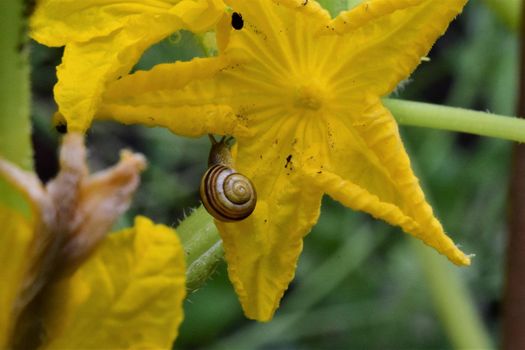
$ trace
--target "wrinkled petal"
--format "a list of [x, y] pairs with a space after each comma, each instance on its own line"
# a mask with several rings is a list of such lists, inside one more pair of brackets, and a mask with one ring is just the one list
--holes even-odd
[[236, 170], [250, 178], [257, 190], [257, 205], [255, 211], [246, 219], [237, 223], [216, 222], [223, 240], [229, 275], [241, 302], [244, 312], [247, 317], [261, 321], [270, 321], [286, 289], [294, 276], [298, 258], [302, 250], [302, 240], [318, 219], [322, 194], [321, 190], [309, 186], [297, 170], [301, 166], [293, 159], [300, 159], [298, 153], [304, 140], [297, 141], [290, 135], [278, 135], [279, 126], [267, 131], [258, 142], [239, 140]]
[[[74, 42], [85, 42], [98, 37], [106, 36], [121, 28], [138, 25], [144, 17], [155, 17], [171, 13], [183, 21], [185, 28], [192, 30], [205, 30], [211, 28], [217, 17], [223, 10], [222, 0], [130, 0], [126, 1], [116, 0], [92, 0], [88, 1], [66, 0], [40, 0], [37, 5], [30, 21], [31, 35], [37, 41], [48, 46], [61, 46]], [[141, 27], [147, 31], [153, 28]]]
[[146, 168], [146, 162], [142, 154], [135, 154], [128, 151], [121, 151], [121, 161], [116, 165], [87, 177], [81, 182], [78, 194], [73, 223], [73, 231], [62, 249], [63, 260], [68, 263], [69, 269], [73, 269], [91, 254], [109, 231], [118, 218], [127, 210], [140, 181], [140, 173]]
[[340, 54], [346, 59], [333, 62], [336, 68], [332, 76], [342, 75], [346, 77], [340, 86], [344, 89], [370, 92], [375, 95], [383, 96], [391, 92], [401, 80], [406, 79], [421, 62], [421, 59], [427, 55], [435, 41], [444, 33], [450, 23], [461, 11], [467, 0], [378, 0], [366, 1], [349, 11], [343, 12], [324, 30], [332, 35], [341, 36], [341, 41], [346, 42]]
[[6, 348], [9, 335], [12, 325], [12, 317], [13, 305], [23, 278], [23, 273], [26, 267], [27, 256], [32, 237], [32, 227], [20, 214], [15, 211], [0, 204], [0, 225], [2, 229], [0, 233], [0, 267], [0, 280], [2, 284], [2, 288], [0, 288], [0, 348]]
[[272, 0], [278, 5], [282, 5], [299, 11], [303, 14], [310, 16], [314, 16], [324, 22], [330, 19], [330, 15], [328, 11], [323, 8], [317, 1], [301, 0]]
[[212, 29], [225, 11], [225, 3], [221, 0], [183, 0], [170, 10], [170, 12], [178, 16], [181, 20], [183, 24], [183, 28], [193, 32], [200, 33]]
[[62, 46], [74, 42], [85, 42], [95, 38], [105, 36], [132, 23], [136, 25], [136, 19], [145, 16], [154, 16], [166, 13], [179, 0], [166, 0], [162, 1], [152, 0], [141, 1], [99, 0], [82, 1], [72, 0], [40, 0], [30, 21], [32, 38], [48, 46]]
[[185, 295], [185, 275], [184, 252], [174, 231], [164, 225], [154, 225], [148, 218], [138, 217], [133, 228], [127, 229], [109, 236], [92, 257], [68, 280], [57, 285], [50, 308], [53, 315], [46, 324], [48, 341], [43, 348], [58, 349], [99, 349], [150, 348], [170, 348], [178, 332], [178, 327], [183, 317], [182, 302]]
[[125, 124], [138, 123], [149, 126], [160, 126], [165, 127], [177, 134], [193, 137], [201, 136], [208, 133], [240, 136], [248, 134], [242, 119], [236, 115], [231, 107], [223, 102], [235, 92], [230, 87], [226, 87], [222, 84], [208, 79], [220, 71], [229, 67], [230, 63], [224, 59], [214, 58], [196, 58], [189, 62], [181, 62], [157, 65], [151, 71], [140, 71], [134, 74], [127, 76], [112, 84], [105, 95], [103, 104], [96, 118], [115, 120]]
[[[59, 111], [67, 121], [69, 131], [78, 131], [83, 132], [88, 128], [95, 113], [101, 101], [102, 96], [108, 82], [115, 80], [120, 76], [126, 74], [138, 60], [146, 48], [163, 38], [176, 29], [177, 22], [175, 18], [167, 16], [158, 16], [161, 18], [153, 18], [145, 17], [140, 19], [140, 23], [117, 31], [108, 36], [92, 40], [85, 43], [71, 43], [66, 46], [61, 65], [57, 67], [58, 82], [54, 91], [56, 100], [59, 107]], [[151, 30], [147, 28], [164, 22], [165, 26], [159, 26], [157, 30]]]
[[[326, 146], [324, 158], [314, 154], [309, 170], [305, 171], [313, 183], [334, 198], [352, 209], [365, 211], [377, 218], [382, 219], [393, 225], [399, 226], [406, 232], [420, 239], [446, 256], [457, 265], [469, 265], [470, 259], [459, 250], [445, 233], [440, 223], [434, 216], [431, 207], [426, 201], [418, 180], [411, 170], [410, 162], [399, 136], [398, 128], [390, 112], [378, 103], [364, 110], [359, 122], [355, 122], [350, 126], [334, 118], [331, 122], [331, 128], [326, 137], [332, 140], [322, 144]], [[314, 158], [326, 160], [313, 166]]]
[[61, 65], [57, 69], [58, 82], [55, 88], [55, 96], [60, 112], [68, 122], [68, 130], [84, 132], [88, 128], [101, 101], [101, 97], [108, 83], [129, 72], [148, 47], [180, 29], [188, 29], [202, 31], [210, 28], [217, 22], [224, 10], [222, 0], [198, 0], [162, 1], [158, 0], [136, 1], [96, 0], [87, 4], [78, 1], [56, 0], [45, 0], [38, 5], [32, 20], [32, 37], [45, 44], [57, 46], [66, 45]]

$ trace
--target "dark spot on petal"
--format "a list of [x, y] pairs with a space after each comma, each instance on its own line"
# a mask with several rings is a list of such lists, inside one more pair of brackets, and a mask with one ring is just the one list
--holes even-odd
[[308, 0], [303, 0], [305, 1], [301, 4], [304, 6], [306, 6], [308, 4]]
[[237, 13], [238, 12], [233, 12], [231, 22], [232, 27], [236, 30], [240, 30], [243, 28], [244, 24], [241, 14]]
[[62, 134], [66, 134], [68, 130], [67, 126], [67, 122], [65, 121], [61, 121], [55, 125], [55, 129], [58, 133]]
[[290, 164], [291, 162], [292, 156], [291, 154], [287, 156], [286, 161], [285, 168], [288, 168], [289, 165], [292, 165]]

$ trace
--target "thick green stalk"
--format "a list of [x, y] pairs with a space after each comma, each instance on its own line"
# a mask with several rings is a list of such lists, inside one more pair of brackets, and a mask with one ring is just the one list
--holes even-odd
[[[0, 4], [0, 76], [2, 80], [0, 87], [0, 156], [28, 170], [32, 168], [31, 128], [29, 114], [30, 91], [29, 86], [29, 70], [27, 50], [26, 25], [27, 19], [26, 2], [19, 0], [2, 0]], [[20, 196], [0, 178], [0, 203], [11, 207], [15, 207], [22, 211], [28, 213]]]
[[416, 102], [391, 99], [384, 99], [383, 101], [386, 107], [391, 111], [398, 123], [402, 125], [423, 127], [461, 132], [479, 135], [500, 138], [525, 143], [525, 120], [517, 118], [470, 110], [459, 108]]
[[177, 228], [178, 233], [185, 250], [186, 255], [187, 273], [186, 271], [187, 280], [186, 284], [189, 291], [194, 291], [204, 284], [214, 271], [218, 264], [222, 261], [224, 253], [223, 254], [222, 242], [212, 218], [202, 206], [201, 206], [184, 219]]
[[433, 250], [414, 239], [410, 239], [413, 250], [418, 258], [421, 267], [427, 280], [429, 290], [434, 301], [435, 308], [440, 317], [448, 335], [455, 349], [489, 349], [493, 348], [490, 340], [480, 320], [467, 290], [457, 270], [453, 265]]

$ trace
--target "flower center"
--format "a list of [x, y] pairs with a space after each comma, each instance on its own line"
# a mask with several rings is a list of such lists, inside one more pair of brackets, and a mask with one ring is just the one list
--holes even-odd
[[306, 85], [301, 85], [296, 91], [296, 93], [294, 105], [299, 108], [307, 109], [312, 110], [317, 110], [321, 108], [322, 104], [322, 98], [323, 94], [322, 91], [317, 84], [310, 84]]

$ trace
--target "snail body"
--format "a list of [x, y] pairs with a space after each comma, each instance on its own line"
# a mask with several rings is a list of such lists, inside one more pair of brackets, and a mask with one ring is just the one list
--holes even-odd
[[255, 208], [256, 204], [256, 193], [255, 188], [249, 178], [237, 172], [232, 167], [232, 157], [228, 146], [224, 138], [218, 142], [211, 136], [212, 144], [208, 164], [208, 168], [202, 178], [200, 188], [200, 195], [204, 206], [211, 215], [218, 220], [227, 222], [243, 220], [251, 214]]

